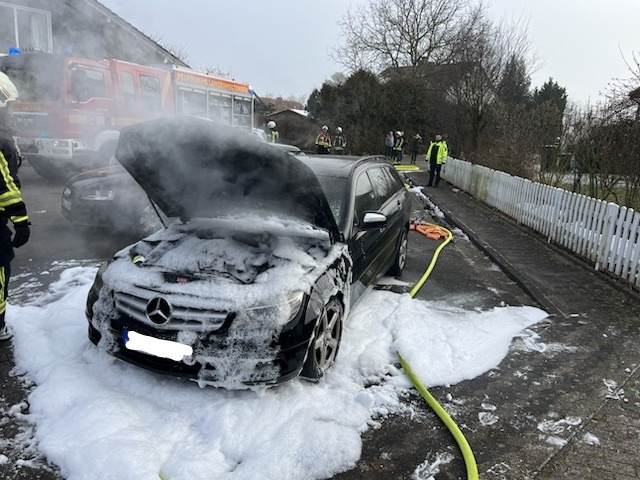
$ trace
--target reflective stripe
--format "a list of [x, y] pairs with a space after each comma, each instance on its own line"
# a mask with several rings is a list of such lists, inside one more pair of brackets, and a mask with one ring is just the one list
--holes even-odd
[[4, 313], [6, 310], [6, 304], [7, 304], [5, 296], [5, 267], [0, 267], [0, 314]]
[[0, 207], [4, 208], [14, 204], [22, 202], [21, 193], [17, 187], [13, 178], [9, 170], [8, 164], [3, 154], [0, 151], [0, 172], [4, 185], [0, 185], [0, 191], [3, 191], [0, 195]]

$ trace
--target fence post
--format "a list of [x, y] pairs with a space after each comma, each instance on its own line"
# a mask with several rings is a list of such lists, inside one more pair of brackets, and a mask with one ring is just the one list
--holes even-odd
[[600, 270], [601, 267], [608, 268], [608, 258], [609, 260], [611, 246], [616, 224], [619, 207], [616, 203], [608, 203], [605, 215], [597, 251], [595, 267], [596, 270]]

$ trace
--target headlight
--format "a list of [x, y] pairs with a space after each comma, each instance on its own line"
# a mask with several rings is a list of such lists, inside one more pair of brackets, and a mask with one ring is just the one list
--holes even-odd
[[287, 323], [291, 321], [296, 317], [300, 310], [302, 306], [304, 298], [304, 292], [294, 292], [289, 296], [288, 301], [287, 299], [290, 309], [290, 314]]
[[80, 198], [84, 200], [95, 201], [110, 201], [115, 198], [115, 194], [110, 186], [97, 186], [99, 187], [89, 188], [83, 192]]

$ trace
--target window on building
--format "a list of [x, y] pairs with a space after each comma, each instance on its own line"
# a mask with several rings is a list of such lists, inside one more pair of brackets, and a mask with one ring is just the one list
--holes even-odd
[[0, 33], [0, 52], [8, 52], [10, 48], [17, 47], [24, 51], [29, 50], [41, 51], [51, 53], [52, 51], [52, 35], [51, 12], [25, 7], [4, 2], [0, 2], [0, 18], [9, 20], [3, 22], [2, 30]]

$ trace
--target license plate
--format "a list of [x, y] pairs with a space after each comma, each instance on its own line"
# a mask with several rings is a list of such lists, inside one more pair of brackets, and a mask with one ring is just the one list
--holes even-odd
[[193, 351], [192, 347], [178, 342], [165, 340], [145, 335], [124, 328], [123, 335], [124, 344], [127, 349], [137, 351], [158, 357], [171, 359], [175, 361], [181, 361], [183, 357], [192, 355]]

